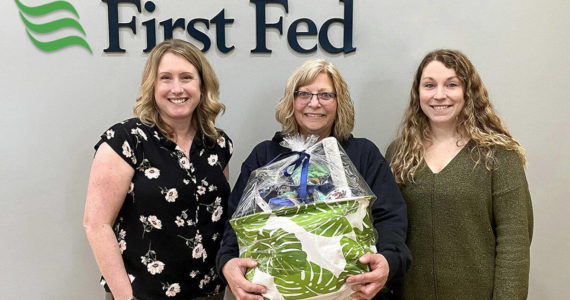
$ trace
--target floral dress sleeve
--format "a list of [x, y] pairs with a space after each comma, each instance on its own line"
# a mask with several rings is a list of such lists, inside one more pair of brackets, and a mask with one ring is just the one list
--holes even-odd
[[130, 126], [134, 119], [131, 119], [114, 125], [103, 133], [100, 140], [95, 146], [95, 150], [98, 150], [101, 144], [106, 143], [135, 170], [138, 164], [141, 160], [142, 153], [138, 147], [142, 140], [147, 140], [148, 138], [144, 132], [134, 124], [136, 126]]
[[230, 160], [233, 153], [233, 143], [231, 139], [229, 138], [225, 132], [220, 130], [220, 136], [217, 140], [218, 148], [217, 150], [218, 160], [222, 169], [222, 170], [226, 168]]

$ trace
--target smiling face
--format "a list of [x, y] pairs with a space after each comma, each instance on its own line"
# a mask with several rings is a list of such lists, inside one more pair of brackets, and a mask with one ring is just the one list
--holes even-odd
[[201, 79], [197, 70], [190, 62], [183, 57], [167, 51], [161, 58], [157, 69], [157, 73], [154, 85], [154, 97], [162, 120], [167, 124], [171, 125], [182, 122], [190, 122], [194, 111], [200, 102], [201, 94]]
[[[305, 136], [311, 134], [319, 135], [320, 139], [330, 136], [334, 122], [336, 118], [337, 103], [335, 98], [324, 105], [323, 106], [324, 101], [319, 101], [315, 94], [309, 101], [308, 103], [302, 103], [303, 101], [294, 100], [294, 115], [299, 127], [300, 133]], [[332, 81], [327, 73], [321, 73], [310, 83], [296, 89], [299, 91], [304, 91], [312, 93], [320, 93], [325, 92], [334, 93], [335, 91]]]
[[464, 106], [464, 90], [461, 82], [453, 69], [447, 67], [440, 61], [434, 60], [425, 67], [422, 73], [419, 88], [419, 93], [420, 107], [429, 120], [431, 126], [445, 126], [454, 129], [457, 123], [457, 118]]

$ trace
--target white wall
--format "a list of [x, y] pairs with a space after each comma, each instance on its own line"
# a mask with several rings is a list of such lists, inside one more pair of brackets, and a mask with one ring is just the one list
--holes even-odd
[[[532, 250], [529, 299], [560, 299], [568, 297], [567, 286], [570, 281], [570, 246], [569, 197], [570, 99], [567, 86], [570, 75], [570, 1], [564, 0], [469, 0], [354, 0], [354, 54], [333, 55], [320, 51], [307, 55], [297, 54], [287, 46], [286, 37], [271, 29], [267, 35], [271, 55], [251, 55], [255, 43], [255, 6], [247, 1], [154, 0], [158, 8], [154, 14], [144, 13], [139, 16], [129, 4], [121, 10], [121, 22], [136, 14], [139, 21], [155, 17], [159, 21], [169, 17], [212, 18], [224, 7], [227, 17], [236, 21], [226, 29], [228, 44], [237, 48], [229, 54], [222, 54], [213, 46], [206, 54], [221, 81], [221, 97], [228, 111], [219, 119], [218, 126], [225, 129], [235, 142], [235, 154], [231, 162], [231, 179], [235, 181], [242, 161], [256, 143], [271, 136], [278, 127], [273, 115], [275, 104], [282, 94], [286, 80], [293, 70], [309, 57], [324, 57], [336, 64], [348, 83], [356, 106], [356, 136], [368, 137], [383, 150], [393, 137], [406, 105], [414, 71], [422, 57], [432, 49], [446, 47], [460, 49], [469, 56], [480, 72], [497, 110], [512, 132], [526, 148], [529, 162], [527, 173], [534, 205], [535, 226]], [[145, 46], [144, 28], [138, 27], [137, 35], [122, 30], [121, 43], [128, 51], [124, 54], [104, 54], [103, 49], [107, 47], [107, 5], [100, 1], [71, 1], [79, 13], [93, 54], [77, 45], [49, 53], [38, 50], [27, 36], [15, 2], [8, 0], [0, 4], [1, 71], [0, 84], [2, 91], [0, 117], [0, 206], [1, 258], [0, 299], [102, 299], [103, 291], [98, 285], [98, 271], [81, 226], [86, 186], [94, 145], [107, 127], [130, 116], [146, 55], [141, 53]], [[274, 21], [283, 14], [285, 29], [296, 19], [307, 16], [320, 25], [330, 17], [342, 17], [343, 6], [336, 0], [289, 0], [289, 15], [280, 6], [272, 5], [267, 11], [269, 20]], [[77, 31], [65, 30], [61, 33], [37, 35], [45, 40]], [[50, 0], [20, 0], [26, 5], [37, 6]], [[333, 29], [334, 42], [340, 41], [339, 26]], [[175, 37], [189, 39], [187, 35], [178, 32]], [[48, 19], [30, 18], [40, 23]], [[304, 46], [315, 42], [305, 39]], [[55, 14], [53, 18], [70, 14]], [[212, 27], [208, 34], [214, 38]]]

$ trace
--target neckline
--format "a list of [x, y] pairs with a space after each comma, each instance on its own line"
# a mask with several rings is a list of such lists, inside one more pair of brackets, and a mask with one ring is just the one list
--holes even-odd
[[424, 157], [424, 163], [430, 173], [430, 174], [435, 175], [441, 174], [443, 172], [451, 165], [455, 162], [460, 155], [468, 148], [473, 141], [469, 140], [445, 165], [442, 169], [437, 172], [434, 172], [427, 162]]

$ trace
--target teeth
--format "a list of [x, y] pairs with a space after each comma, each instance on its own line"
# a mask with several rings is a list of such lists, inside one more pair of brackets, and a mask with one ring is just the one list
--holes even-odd
[[436, 110], [442, 110], [447, 108], [451, 106], [452, 105], [440, 105], [438, 106], [431, 106]]
[[169, 99], [169, 101], [174, 103], [176, 104], [180, 104], [185, 102], [189, 99], [185, 98], [181, 98], [183, 99]]
[[319, 114], [311, 114], [307, 113], [306, 115], [310, 117], [319, 117], [323, 115]]

